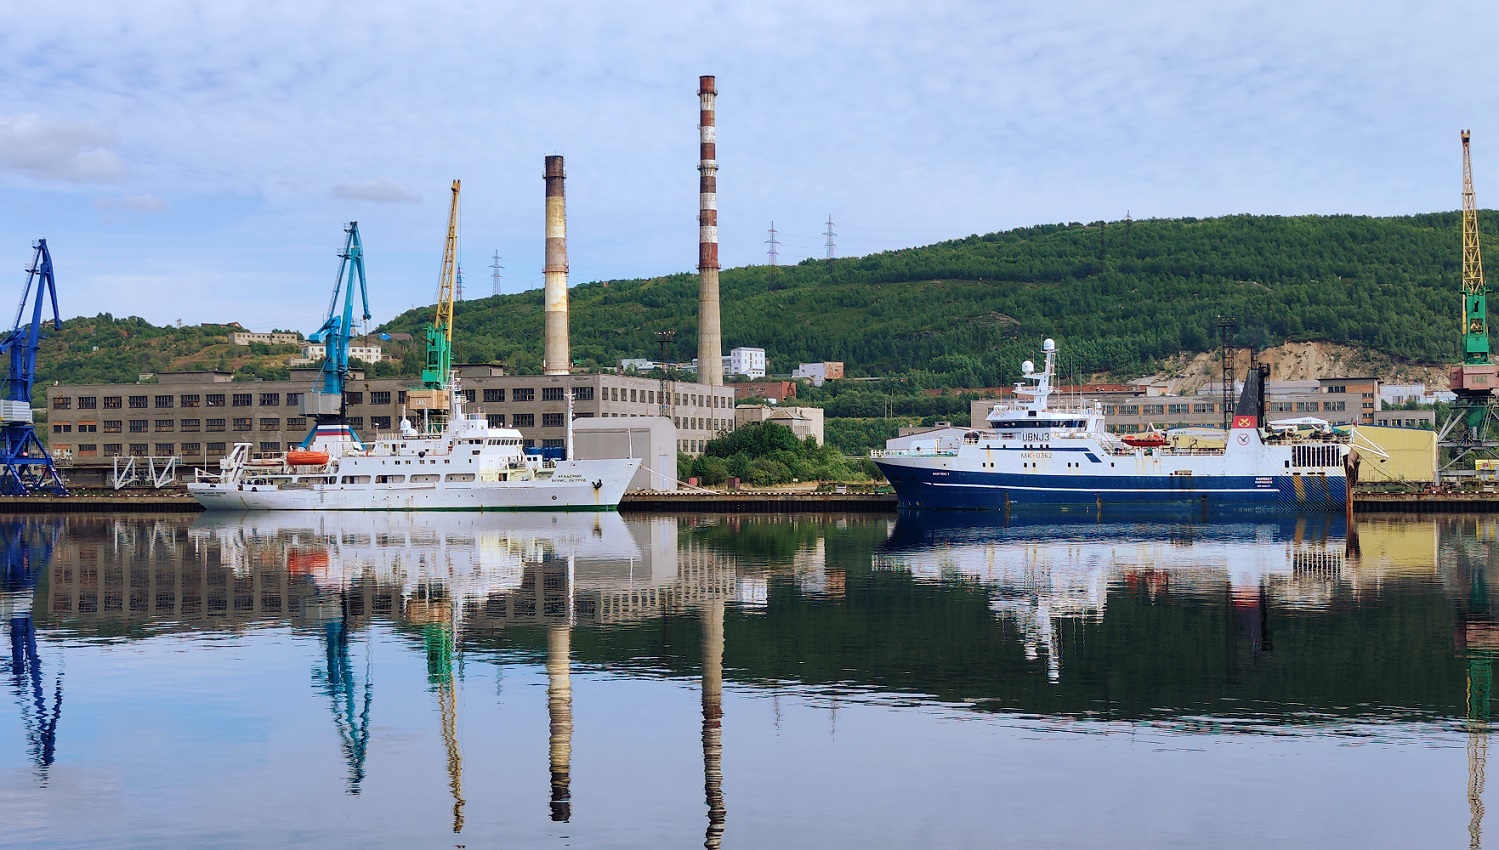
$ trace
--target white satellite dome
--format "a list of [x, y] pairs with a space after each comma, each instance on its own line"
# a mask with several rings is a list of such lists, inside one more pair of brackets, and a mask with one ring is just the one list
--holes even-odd
[[1050, 338], [1046, 338], [1043, 343], [1043, 350], [1048, 351], [1053, 351], [1055, 348], [1055, 344], [1054, 340]]
[[1021, 370], [1024, 375], [1031, 375], [1034, 371], [1034, 362], [1027, 360], [1021, 364]]

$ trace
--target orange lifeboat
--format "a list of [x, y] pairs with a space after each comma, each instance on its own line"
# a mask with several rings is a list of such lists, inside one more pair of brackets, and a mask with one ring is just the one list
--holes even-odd
[[291, 450], [286, 453], [286, 463], [293, 466], [319, 466], [327, 464], [330, 458], [329, 453], [325, 451], [297, 450]]
[[1148, 448], [1155, 448], [1165, 446], [1167, 442], [1166, 434], [1158, 432], [1146, 432], [1148, 433], [1126, 435], [1122, 437], [1122, 441], [1128, 445], [1135, 447]]

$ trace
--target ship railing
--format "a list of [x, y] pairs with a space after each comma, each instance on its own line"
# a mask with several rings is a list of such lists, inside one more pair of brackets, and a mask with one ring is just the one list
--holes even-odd
[[956, 456], [959, 452], [957, 448], [934, 448], [930, 449], [871, 450], [870, 457], [875, 459], [884, 458], [927, 457], [949, 457]]

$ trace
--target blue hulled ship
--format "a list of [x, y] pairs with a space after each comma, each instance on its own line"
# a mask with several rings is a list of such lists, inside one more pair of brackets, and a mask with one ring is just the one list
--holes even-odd
[[1277, 428], [1264, 422], [1266, 368], [1251, 367], [1222, 447], [1177, 446], [1164, 435], [1114, 435], [1107, 430], [1101, 403], [1051, 407], [1056, 351], [1053, 339], [1043, 341], [1044, 369], [1038, 373], [1030, 360], [1021, 365], [1025, 380], [1015, 386], [1015, 400], [996, 403], [987, 417], [987, 428], [950, 428], [893, 440], [870, 455], [897, 492], [902, 508], [1003, 510], [1046, 505], [1218, 508], [1317, 511], [1344, 510], [1359, 461], [1349, 435], [1338, 433], [1326, 423], [1302, 421]]

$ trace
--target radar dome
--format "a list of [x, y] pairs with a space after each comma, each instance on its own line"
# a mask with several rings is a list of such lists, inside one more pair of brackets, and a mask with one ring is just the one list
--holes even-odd
[[1048, 351], [1053, 351], [1055, 348], [1055, 344], [1054, 339], [1048, 338], [1043, 341], [1043, 350]]
[[1034, 371], [1034, 365], [1032, 361], [1026, 360], [1021, 365], [1021, 370], [1024, 375], [1031, 375]]

